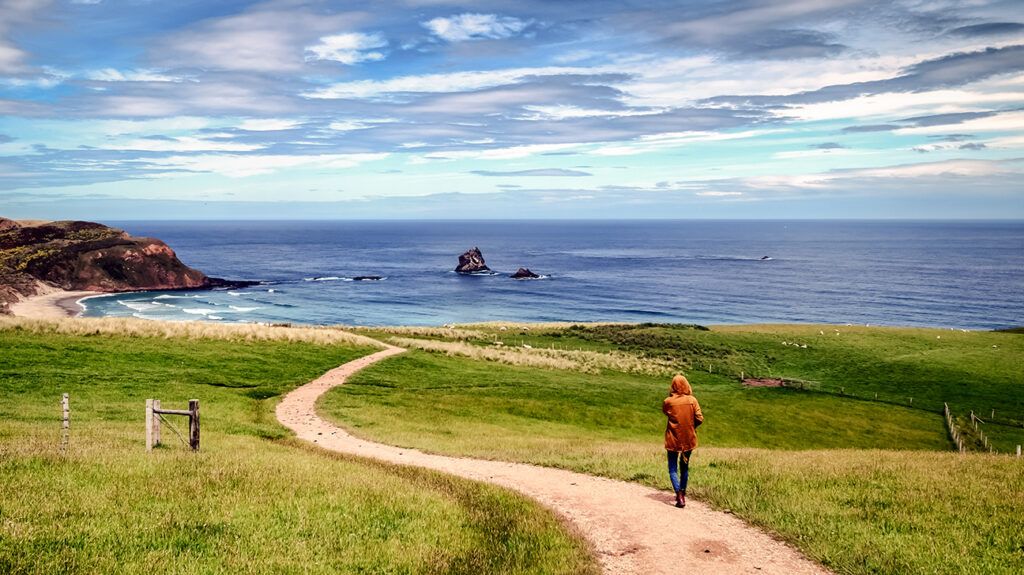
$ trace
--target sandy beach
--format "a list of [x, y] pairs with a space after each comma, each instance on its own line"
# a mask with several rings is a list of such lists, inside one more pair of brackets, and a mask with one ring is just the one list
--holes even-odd
[[54, 290], [28, 297], [10, 305], [10, 310], [13, 316], [40, 319], [54, 319], [70, 317], [74, 317], [80, 314], [85, 308], [77, 302], [83, 298], [102, 294], [102, 292]]

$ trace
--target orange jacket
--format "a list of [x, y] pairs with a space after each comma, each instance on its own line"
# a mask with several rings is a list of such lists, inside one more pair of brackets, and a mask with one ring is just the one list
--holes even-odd
[[665, 449], [669, 451], [690, 451], [697, 447], [698, 443], [695, 429], [703, 422], [704, 418], [698, 402], [692, 394], [692, 389], [686, 378], [682, 375], [676, 375], [672, 381], [671, 395], [663, 401], [662, 411], [668, 418], [665, 434]]

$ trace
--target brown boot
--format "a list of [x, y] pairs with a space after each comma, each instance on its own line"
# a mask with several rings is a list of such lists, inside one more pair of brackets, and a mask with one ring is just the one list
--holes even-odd
[[677, 508], [681, 508], [685, 507], [685, 495], [681, 492], [676, 491], [676, 500], [675, 505]]

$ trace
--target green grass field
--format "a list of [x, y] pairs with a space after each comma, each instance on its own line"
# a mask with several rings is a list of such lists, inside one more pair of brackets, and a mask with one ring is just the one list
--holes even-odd
[[[22, 330], [7, 325], [0, 335], [0, 573], [466, 573], [596, 573], [596, 567], [585, 543], [537, 505], [505, 490], [429, 472], [327, 454], [290, 438], [274, 420], [273, 407], [280, 394], [370, 350], [353, 346], [289, 342], [57, 334], [44, 329]], [[182, 407], [189, 398], [201, 399], [202, 450], [190, 454], [165, 425], [163, 447], [146, 454], [143, 439], [143, 404], [148, 397], [162, 398], [164, 407]], [[61, 392], [71, 393], [72, 421], [70, 448], [63, 456], [59, 450]]]
[[[707, 417], [692, 472], [691, 493], [790, 540], [812, 557], [843, 573], [1016, 573], [1024, 562], [1024, 461], [1005, 456], [954, 453], [938, 410], [944, 400], [958, 413], [996, 409], [1008, 425], [985, 425], [996, 446], [1008, 452], [1023, 435], [1013, 425], [1024, 402], [1024, 337], [1015, 334], [814, 326], [748, 326], [705, 330], [660, 326], [505, 329], [494, 326], [470, 326], [457, 335], [463, 344], [485, 348], [499, 341], [524, 351], [499, 363], [460, 356], [473, 351], [452, 347], [454, 355], [413, 351], [359, 373], [347, 385], [328, 393], [320, 408], [359, 435], [394, 444], [445, 453], [537, 463], [668, 488], [660, 442], [664, 423], [659, 407], [668, 387], [668, 377], [603, 369], [588, 374], [572, 367], [571, 359], [582, 351], [625, 352], [663, 368], [687, 370]], [[737, 379], [740, 372], [747, 376], [799, 379], [816, 391], [782, 388], [744, 388]], [[532, 367], [532, 355], [565, 351], [566, 369]], [[414, 336], [443, 341], [444, 329]]]

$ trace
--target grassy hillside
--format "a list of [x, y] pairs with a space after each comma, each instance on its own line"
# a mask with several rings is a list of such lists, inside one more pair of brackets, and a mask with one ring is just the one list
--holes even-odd
[[[504, 490], [423, 471], [328, 455], [289, 439], [272, 416], [277, 396], [370, 349], [337, 342], [337, 334], [277, 331], [255, 333], [252, 328], [207, 333], [188, 327], [162, 326], [170, 337], [158, 337], [156, 328], [139, 325], [135, 337], [110, 335], [105, 323], [64, 325], [57, 329], [33, 322], [5, 321], [0, 332], [0, 563], [0, 573], [227, 573], [477, 573], [498, 571], [518, 573], [592, 573], [597, 571], [584, 543], [536, 505]], [[181, 407], [188, 398], [200, 398], [203, 428], [201, 453], [189, 453], [165, 425], [165, 446], [147, 455], [143, 442], [143, 402], [146, 397], [162, 398], [165, 407]], [[65, 456], [58, 451], [60, 393], [71, 393], [72, 425], [70, 449]]]
[[[831, 567], [848, 573], [1015, 573], [1024, 556], [1024, 460], [1001, 456], [952, 454], [942, 419], [933, 410], [945, 400], [957, 410], [994, 408], [1009, 415], [1023, 403], [1024, 336], [1010, 334], [804, 326], [759, 326], [705, 330], [682, 326], [505, 327], [490, 325], [451, 330], [378, 330], [374, 333], [438, 352], [413, 351], [359, 373], [349, 384], [328, 394], [321, 408], [358, 434], [390, 443], [435, 451], [550, 465], [667, 488], [661, 445], [664, 421], [659, 409], [672, 370], [687, 369], [707, 417], [694, 463], [691, 493], [771, 530]], [[817, 392], [790, 388], [746, 388], [737, 381], [740, 374], [798, 379]], [[1019, 437], [1018, 427], [988, 425], [987, 432], [1005, 448]]]
[[[666, 377], [678, 371], [686, 372], [695, 383], [713, 388], [739, 389], [738, 376], [786, 378], [799, 381], [815, 395], [855, 398], [880, 405], [902, 406], [923, 412], [941, 413], [945, 401], [956, 414], [966, 417], [972, 409], [987, 422], [985, 429], [998, 451], [1012, 452], [1024, 439], [1024, 337], [1013, 333], [907, 328], [869, 328], [861, 326], [720, 326], [710, 330], [693, 326], [650, 325], [508, 326], [493, 324], [452, 331], [455, 337], [444, 337], [446, 330], [414, 331], [407, 335], [423, 340], [458, 339], [459, 346], [490, 355], [507, 354], [508, 363], [593, 372], [628, 371], [651, 377]], [[588, 356], [593, 352], [610, 353], [612, 359], [602, 362]], [[787, 395], [788, 389], [765, 390], [772, 397]], [[546, 363], [536, 361], [538, 355], [554, 358]], [[393, 333], [377, 332], [375, 336], [394, 337]], [[464, 348], [449, 353], [466, 356]]]

